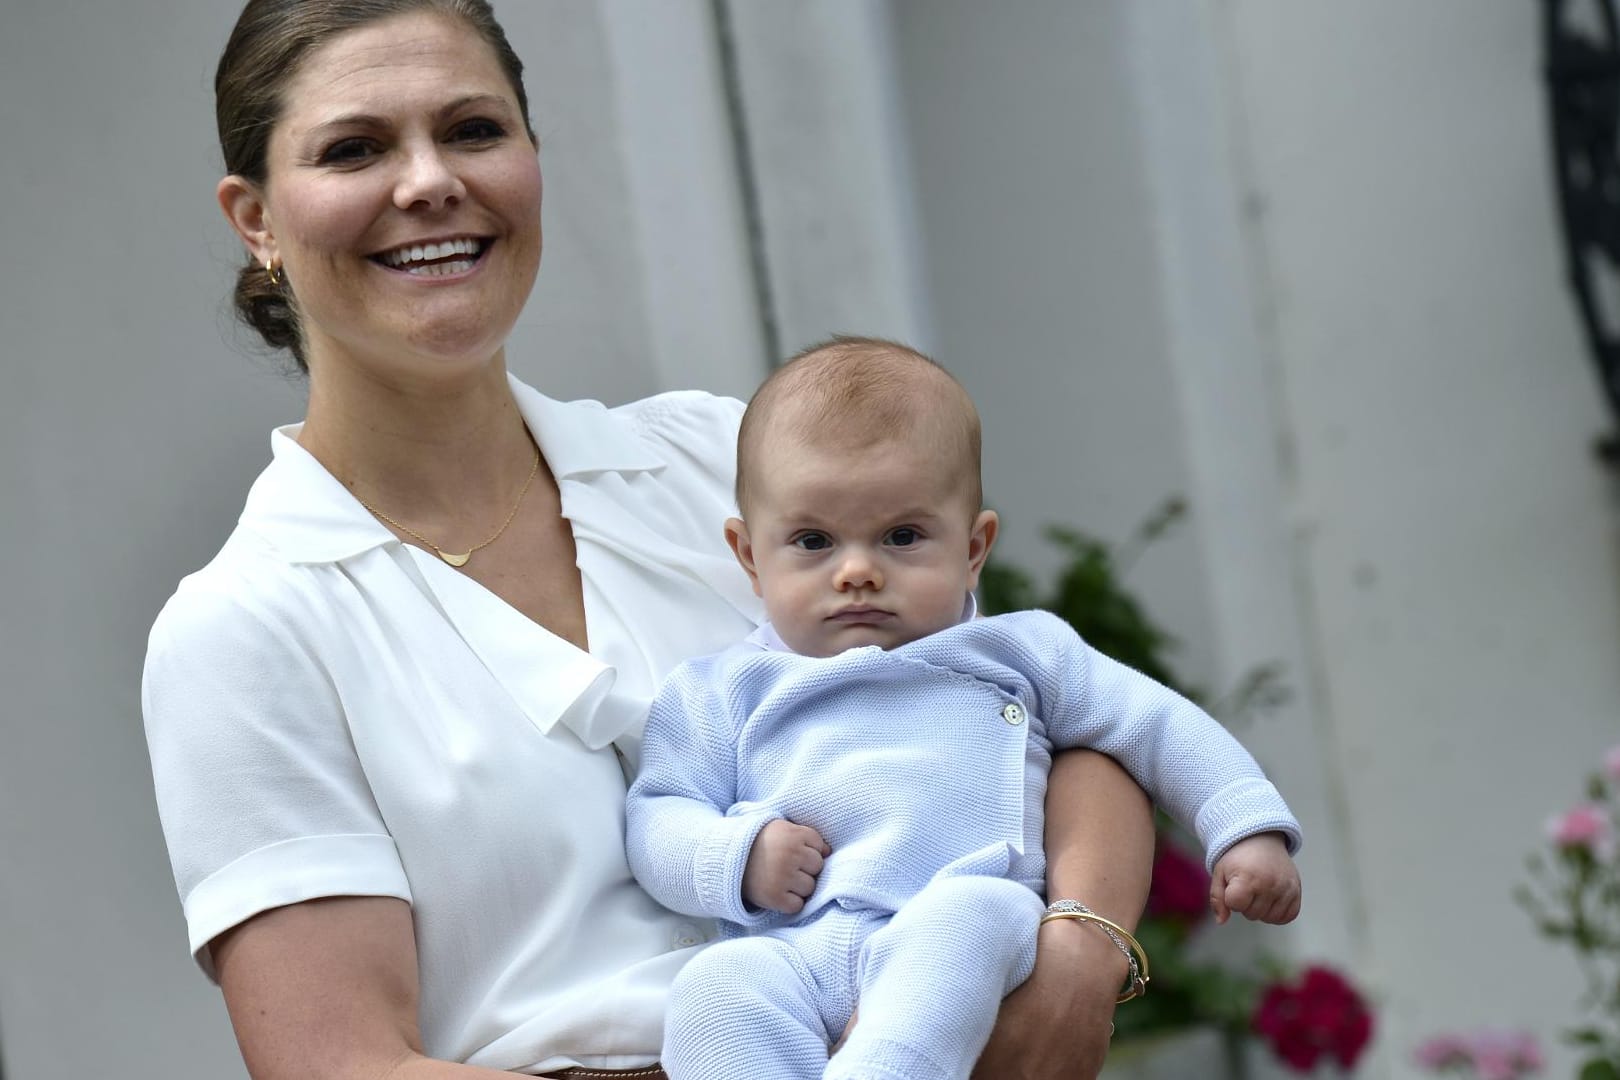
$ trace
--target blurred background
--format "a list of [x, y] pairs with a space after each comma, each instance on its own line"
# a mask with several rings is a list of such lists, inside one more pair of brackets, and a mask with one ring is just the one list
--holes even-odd
[[[1169, 656], [1185, 680], [1218, 690], [1269, 664], [1288, 694], [1240, 730], [1305, 825], [1305, 914], [1290, 928], [1208, 930], [1224, 957], [1260, 950], [1345, 973], [1374, 1010], [1373, 1041], [1355, 1076], [1416, 1077], [1413, 1049], [1438, 1031], [1523, 1027], [1542, 1040], [1550, 1076], [1574, 1075], [1557, 1033], [1578, 1021], [1582, 978], [1572, 951], [1542, 937], [1512, 894], [1551, 817], [1570, 807], [1620, 731], [1620, 545], [1614, 472], [1593, 451], [1613, 425], [1567, 276], [1543, 73], [1542, 6], [1522, 0], [519, 0], [496, 7], [527, 65], [546, 178], [546, 253], [537, 291], [507, 352], [512, 370], [552, 395], [620, 402], [671, 387], [747, 395], [773, 360], [837, 331], [897, 336], [932, 352], [969, 387], [986, 422], [986, 495], [1004, 517], [1003, 559], [1043, 581], [1063, 560], [1041, 531], [1053, 522], [1122, 544], [1169, 498], [1185, 500], [1185, 520], [1132, 561], [1126, 584], [1181, 645]], [[267, 455], [269, 428], [300, 416], [302, 387], [233, 324], [226, 296], [240, 253], [215, 205], [212, 69], [239, 6], [232, 0], [8, 0], [0, 14], [0, 209], [10, 256], [0, 262], [0, 502], [8, 535], [0, 568], [0, 1061], [6, 1080], [103, 1075], [180, 1080], [244, 1076], [219, 996], [192, 968], [152, 798], [137, 694], [147, 627], [177, 581], [218, 549]]]

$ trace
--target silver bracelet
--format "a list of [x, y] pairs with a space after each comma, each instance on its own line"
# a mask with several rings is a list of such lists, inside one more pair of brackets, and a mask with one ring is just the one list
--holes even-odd
[[[1125, 935], [1111, 922], [1103, 918], [1079, 901], [1071, 899], [1058, 899], [1047, 905], [1043, 923], [1053, 918], [1081, 918], [1096, 925], [1104, 931], [1127, 960], [1129, 973], [1120, 1002], [1144, 994], [1148, 980], [1144, 970], [1146, 955], [1133, 937], [1128, 944]], [[1142, 956], [1142, 962], [1137, 961], [1139, 951]]]

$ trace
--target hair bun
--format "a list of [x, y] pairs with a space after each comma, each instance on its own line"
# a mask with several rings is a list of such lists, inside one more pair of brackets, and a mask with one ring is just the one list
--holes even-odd
[[271, 349], [288, 349], [301, 370], [308, 370], [292, 292], [284, 275], [279, 285], [273, 283], [263, 267], [250, 263], [240, 270], [234, 294], [234, 303], [239, 317], [259, 334]]

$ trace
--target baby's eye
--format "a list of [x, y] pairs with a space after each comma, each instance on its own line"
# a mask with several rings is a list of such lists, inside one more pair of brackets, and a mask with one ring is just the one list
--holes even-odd
[[824, 534], [813, 532], [808, 532], [799, 535], [792, 541], [794, 545], [805, 551], [822, 551], [831, 546], [831, 540]]
[[909, 526], [896, 527], [889, 533], [887, 540], [890, 545], [900, 547], [909, 547], [919, 542], [923, 538], [918, 530]]

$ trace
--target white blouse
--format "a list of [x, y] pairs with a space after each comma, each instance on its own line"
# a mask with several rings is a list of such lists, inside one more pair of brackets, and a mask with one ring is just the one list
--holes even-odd
[[396, 896], [412, 904], [421, 976], [420, 1029], [430, 1057], [537, 1073], [575, 1064], [628, 1069], [656, 1058], [668, 982], [709, 929], [659, 907], [632, 880], [623, 853], [625, 777], [613, 745], [634, 762], [648, 701], [677, 662], [727, 646], [752, 631], [763, 611], [722, 540], [722, 520], [734, 511], [731, 488], [740, 403], [697, 393], [666, 394], [619, 408], [551, 401], [514, 379], [516, 401], [560, 486], [562, 510], [574, 529], [591, 652], [580, 652], [430, 554], [397, 540], [283, 428], [272, 434], [273, 461], [252, 487], [240, 523], [214, 561], [182, 582], [151, 630], [142, 701], [159, 808], [196, 960], [211, 977], [210, 940], [266, 909], [323, 896]]

